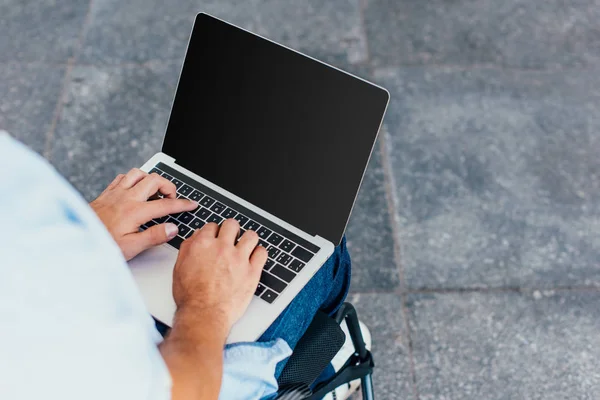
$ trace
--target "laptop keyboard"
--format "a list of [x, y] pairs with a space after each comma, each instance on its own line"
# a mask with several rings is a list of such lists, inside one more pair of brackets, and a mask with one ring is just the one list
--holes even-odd
[[208, 189], [199, 184], [191, 185], [173, 176], [173, 172], [166, 172], [162, 169], [170, 169], [166, 166], [158, 165], [163, 168], [154, 167], [149, 173], [156, 173], [173, 182], [177, 188], [177, 197], [190, 199], [198, 202], [200, 206], [196, 210], [172, 215], [150, 221], [143, 225], [142, 230], [160, 223], [169, 222], [176, 224], [179, 229], [179, 234], [168, 243], [178, 249], [184, 240], [190, 237], [194, 231], [203, 227], [206, 223], [214, 222], [220, 225], [225, 219], [232, 218], [236, 219], [240, 225], [240, 236], [247, 230], [254, 230], [260, 238], [258, 246], [266, 247], [268, 254], [268, 259], [261, 275], [260, 282], [255, 292], [256, 296], [269, 303], [274, 301], [312, 258], [314, 253], [306, 249], [291, 234], [287, 236], [281, 228], [278, 233], [271, 222], [267, 227], [238, 211], [235, 206], [224, 205], [226, 197], [220, 196], [222, 201], [218, 201], [215, 197], [205, 193]]

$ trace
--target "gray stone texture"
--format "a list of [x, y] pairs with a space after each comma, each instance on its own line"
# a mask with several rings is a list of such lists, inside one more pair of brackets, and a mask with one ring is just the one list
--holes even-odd
[[599, 292], [586, 292], [536, 291], [522, 294], [516, 292], [452, 294], [422, 294], [409, 296], [410, 327], [419, 395], [420, 400], [481, 399], [491, 400], [510, 399], [596, 399], [600, 390], [600, 325]]
[[40, 154], [44, 152], [47, 136], [50, 130], [59, 98], [65, 71], [64, 67], [56, 66], [0, 64], [0, 130], [8, 131], [12, 136], [23, 142]]
[[89, 200], [95, 198], [112, 180], [118, 173], [125, 173], [133, 167], [139, 167], [153, 155], [160, 150], [180, 66], [174, 63], [158, 63], [141, 66], [109, 67], [75, 67], [71, 74], [61, 118], [56, 128], [50, 159], [62, 174]]
[[411, 68], [377, 70], [377, 80], [389, 88], [393, 98], [386, 121], [389, 138], [389, 152], [395, 180], [402, 260], [409, 288], [519, 287], [543, 287], [600, 284], [600, 159], [597, 155], [600, 147], [600, 87], [599, 70], [548, 72], [528, 72], [490, 68], [475, 69], [415, 67]]
[[93, 3], [89, 29], [85, 38], [81, 58], [83, 62], [99, 63], [143, 62], [156, 59], [172, 59], [179, 60], [183, 58], [195, 15], [199, 12], [207, 12], [259, 34], [315, 56], [331, 60], [344, 60], [354, 64], [366, 60], [366, 43], [360, 23], [359, 0], [337, 0], [324, 2], [316, 0], [300, 2], [262, 1], [258, 0], [227, 2], [216, 0], [203, 1], [185, 0], [173, 2], [158, 0], [97, 0]]
[[54, 0], [1, 0], [0, 5], [0, 62], [16, 61], [21, 62], [29, 62], [42, 61], [52, 63], [66, 63], [69, 57], [73, 56], [78, 45], [81, 31], [89, 6], [89, 0], [73, 0], [66, 2], [61, 2]]
[[396, 0], [365, 0], [366, 5], [365, 16], [369, 51], [374, 64], [379, 65], [402, 64], [453, 64], [466, 65], [491, 63], [497, 65], [531, 69], [583, 66], [597, 63], [600, 59], [600, 32], [597, 28], [600, 17], [600, 7], [596, 0], [569, 1], [555, 0], [536, 1], [520, 0], [499, 1], [491, 0], [472, 1], [468, 0], [447, 1], [443, 0], [418, 1]]

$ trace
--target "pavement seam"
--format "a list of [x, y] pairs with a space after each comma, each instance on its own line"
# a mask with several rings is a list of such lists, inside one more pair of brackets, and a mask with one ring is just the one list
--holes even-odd
[[379, 137], [379, 141], [381, 156], [381, 160], [384, 178], [384, 186], [389, 217], [391, 223], [394, 257], [400, 279], [399, 292], [395, 292], [400, 296], [401, 304], [401, 311], [405, 326], [405, 335], [407, 339], [409, 361], [411, 376], [411, 384], [413, 391], [413, 396], [416, 400], [420, 399], [417, 383], [415, 362], [414, 358], [412, 338], [410, 332], [410, 323], [409, 314], [407, 306], [407, 295], [404, 289], [406, 285], [403, 266], [401, 260], [401, 247], [399, 241], [399, 216], [397, 213], [398, 200], [395, 193], [395, 181], [390, 162], [388, 151], [388, 133], [385, 125], [382, 125]]
[[83, 43], [90, 21], [93, 4], [93, 0], [89, 0], [88, 9], [84, 18], [80, 32], [77, 44], [74, 49], [73, 54], [68, 60], [66, 67], [61, 90], [54, 112], [51, 125], [46, 135], [46, 140], [43, 155], [47, 160], [51, 161], [52, 151], [52, 142], [54, 138], [54, 134], [59, 120], [62, 113], [62, 109], [65, 102], [70, 79], [73, 68], [76, 64], [75, 62], [80, 51], [83, 45]]
[[368, 0], [359, 0], [359, 12], [362, 35], [364, 40], [364, 46], [366, 59], [361, 63], [369, 65], [370, 61], [371, 57], [370, 58], [370, 53], [368, 41], [367, 27], [366, 23], [365, 14], [365, 10], [367, 5], [366, 2]]
[[[487, 293], [491, 294], [498, 293], [514, 293], [525, 294], [532, 293], [537, 291], [542, 292], [547, 292], [551, 291], [560, 292], [600, 292], [600, 287], [596, 286], [582, 285], [564, 285], [566, 286], [542, 287], [522, 287], [518, 286], [512, 287], [509, 286], [505, 287], [472, 288], [431, 288], [409, 289], [403, 292], [408, 295], [413, 294], [456, 294]], [[360, 294], [360, 291], [355, 292]]]

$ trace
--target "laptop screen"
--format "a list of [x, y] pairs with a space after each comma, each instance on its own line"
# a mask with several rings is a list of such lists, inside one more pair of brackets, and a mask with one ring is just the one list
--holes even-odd
[[388, 94], [385, 90], [286, 48], [205, 14], [199, 14], [195, 22], [170, 117], [162, 151], [175, 159], [178, 164], [312, 235], [319, 235], [336, 244], [340, 243], [388, 101]]

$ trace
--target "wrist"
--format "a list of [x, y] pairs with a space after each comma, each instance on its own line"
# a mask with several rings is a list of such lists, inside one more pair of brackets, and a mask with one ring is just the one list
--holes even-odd
[[231, 327], [227, 319], [223, 313], [218, 310], [212, 309], [208, 309], [191, 304], [179, 307], [175, 315], [175, 320], [171, 334], [179, 337], [183, 337], [192, 343], [200, 343], [204, 344], [210, 342], [217, 343], [224, 346]]

